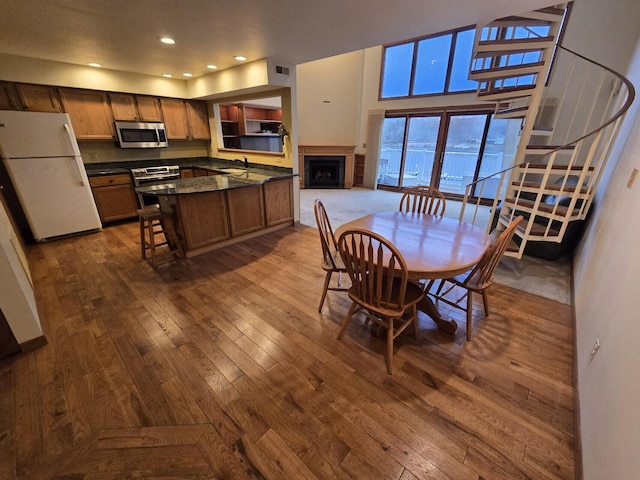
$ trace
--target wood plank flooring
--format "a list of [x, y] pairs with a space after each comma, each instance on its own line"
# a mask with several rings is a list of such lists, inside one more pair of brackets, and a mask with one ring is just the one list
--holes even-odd
[[460, 325], [455, 337], [439, 332], [429, 318], [420, 314], [420, 340], [416, 344], [411, 333], [397, 339], [393, 376], [387, 375], [383, 356], [385, 341], [356, 319], [339, 342], [335, 337], [350, 303], [343, 292], [329, 292], [322, 314], [316, 312], [325, 273], [320, 269], [320, 248], [316, 229], [300, 225], [191, 259], [171, 262], [155, 270], [139, 257], [137, 222], [108, 227], [101, 232], [32, 246], [29, 251], [39, 309], [48, 344], [36, 351], [0, 359], [0, 479], [331, 479], [574, 479], [574, 448], [571, 307], [496, 284], [489, 291], [491, 315], [484, 319], [480, 300], [475, 304], [473, 341], [464, 340], [464, 313], [441, 305], [441, 311]]

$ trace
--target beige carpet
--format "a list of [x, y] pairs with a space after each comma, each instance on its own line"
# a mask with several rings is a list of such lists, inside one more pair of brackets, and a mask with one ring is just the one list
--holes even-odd
[[[300, 194], [301, 212], [301, 224], [316, 227], [313, 205], [314, 199], [319, 198], [324, 204], [334, 229], [342, 224], [365, 215], [379, 211], [394, 211], [398, 209], [401, 193], [359, 188], [350, 189], [302, 189]], [[521, 259], [505, 257], [495, 271], [496, 282], [566, 304], [571, 304], [571, 259], [563, 258], [553, 262], [526, 256]], [[445, 216], [458, 219], [460, 210], [461, 202], [447, 201]], [[476, 224], [486, 224], [489, 212], [487, 208], [477, 214]]]

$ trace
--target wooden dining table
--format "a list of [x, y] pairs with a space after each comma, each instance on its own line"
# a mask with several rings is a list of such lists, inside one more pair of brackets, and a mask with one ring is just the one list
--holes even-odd
[[[484, 229], [455, 219], [427, 214], [396, 212], [378, 212], [351, 221], [340, 226], [335, 233], [337, 237], [349, 229], [366, 229], [381, 235], [394, 244], [402, 254], [406, 262], [410, 280], [415, 282], [420, 281], [448, 278], [465, 272], [477, 263], [491, 242], [490, 237]], [[443, 318], [430, 298], [425, 295], [418, 308], [432, 318], [441, 330], [454, 334], [458, 324], [453, 320], [447, 320]]]

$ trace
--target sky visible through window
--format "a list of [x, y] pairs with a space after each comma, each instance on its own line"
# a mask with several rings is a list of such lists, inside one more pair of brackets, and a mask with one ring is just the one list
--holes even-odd
[[[463, 92], [475, 90], [478, 83], [468, 79], [468, 75], [475, 31], [468, 29], [410, 42], [385, 48], [384, 57], [384, 66], [381, 90], [381, 98], [394, 98], [433, 94], [440, 94], [448, 92]], [[453, 54], [453, 62], [448, 61]], [[413, 77], [413, 86], [411, 91], [411, 81]], [[413, 53], [416, 49], [415, 62]], [[447, 80], [449, 84], [447, 89]]]

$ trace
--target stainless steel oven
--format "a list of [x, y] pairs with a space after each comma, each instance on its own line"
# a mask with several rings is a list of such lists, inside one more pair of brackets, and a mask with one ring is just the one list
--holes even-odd
[[[162, 166], [137, 168], [131, 169], [134, 185], [136, 187], [151, 183], [160, 183], [163, 181], [180, 178], [180, 173], [179, 166], [175, 165], [170, 166]], [[157, 204], [158, 200], [156, 196], [138, 194], [139, 201], [141, 206], [145, 206]]]

